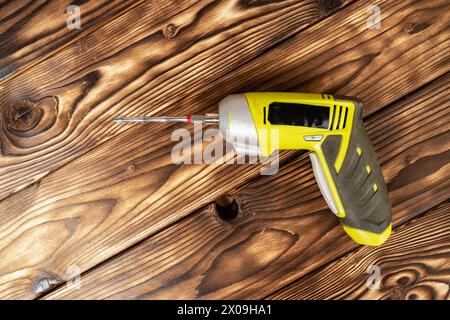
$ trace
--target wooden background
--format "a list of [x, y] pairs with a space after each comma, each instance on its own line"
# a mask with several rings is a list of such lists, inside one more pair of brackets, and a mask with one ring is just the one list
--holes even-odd
[[[450, 299], [450, 210], [448, 200], [450, 188], [450, 158], [449, 71], [450, 3], [445, 0], [400, 1], [307, 0], [297, 1], [244, 0], [74, 1], [0, 1], [0, 245], [0, 299], [107, 299], [163, 299], [167, 298], [206, 299]], [[364, 121], [381, 163], [393, 207], [394, 233], [382, 248], [361, 247], [350, 240], [327, 207], [317, 187], [308, 158], [300, 151], [281, 152], [281, 169], [275, 176], [259, 176], [260, 165], [176, 165], [172, 163], [170, 134], [178, 125], [125, 125], [112, 122], [116, 116], [175, 115], [212, 111], [224, 95], [248, 91], [320, 92], [356, 96], [365, 101]], [[215, 200], [225, 194], [233, 196], [241, 208], [236, 218], [227, 220], [218, 215]], [[66, 25], [68, 5], [81, 6], [81, 28], [69, 30]], [[370, 29], [367, 25], [373, 3], [381, 9], [381, 29]], [[367, 288], [372, 264], [381, 267], [380, 289]]]

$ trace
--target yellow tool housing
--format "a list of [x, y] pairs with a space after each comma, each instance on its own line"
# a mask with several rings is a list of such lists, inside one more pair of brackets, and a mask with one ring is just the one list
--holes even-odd
[[[363, 127], [362, 118], [362, 103], [356, 99], [325, 94], [295, 93], [244, 93], [257, 134], [260, 153], [264, 156], [269, 156], [274, 150], [291, 149], [302, 149], [311, 151], [311, 157], [315, 174], [325, 198], [347, 232], [353, 240], [361, 244], [379, 246], [389, 237], [391, 230], [391, 210], [386, 186], [372, 146]], [[233, 113], [228, 111], [228, 128], [233, 126]]]

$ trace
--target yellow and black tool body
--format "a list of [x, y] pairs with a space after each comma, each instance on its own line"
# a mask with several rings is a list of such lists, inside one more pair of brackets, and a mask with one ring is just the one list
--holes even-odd
[[[222, 130], [230, 130], [231, 136], [243, 134], [252, 135], [248, 132], [254, 130], [257, 136], [258, 145], [252, 148], [264, 156], [269, 156], [275, 149], [300, 149], [309, 150], [315, 176], [324, 197], [330, 208], [339, 219], [344, 229], [354, 241], [366, 245], [380, 245], [389, 237], [391, 230], [391, 208], [386, 187], [375, 152], [363, 126], [362, 117], [363, 104], [358, 99], [321, 94], [281, 93], [245, 93], [226, 97], [219, 103], [219, 122]], [[237, 143], [235, 149], [245, 149]]]
[[329, 207], [338, 218], [345, 231], [357, 243], [374, 246], [381, 245], [389, 237], [391, 230], [391, 208], [386, 187], [376, 155], [365, 131], [362, 120], [363, 105], [358, 99], [322, 94], [284, 93], [245, 93], [229, 95], [219, 102], [219, 114], [208, 114], [204, 116], [195, 116], [147, 118], [120, 118], [115, 120], [122, 122], [167, 122], [172, 121], [218, 123], [223, 135], [234, 147], [238, 154], [270, 156], [275, 150], [292, 149], [309, 150], [314, 173], [321, 191]]

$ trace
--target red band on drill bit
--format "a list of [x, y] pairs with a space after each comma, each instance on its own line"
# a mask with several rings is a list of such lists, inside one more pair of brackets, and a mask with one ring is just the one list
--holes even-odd
[[187, 122], [188, 124], [191, 123], [191, 115], [187, 115]]

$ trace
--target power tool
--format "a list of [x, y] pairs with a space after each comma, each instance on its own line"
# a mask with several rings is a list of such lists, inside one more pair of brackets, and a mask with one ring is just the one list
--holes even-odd
[[[269, 156], [276, 150], [291, 149], [301, 149], [310, 151], [310, 157], [314, 174], [321, 192], [331, 210], [338, 218], [345, 232], [356, 242], [363, 245], [378, 246], [384, 243], [391, 234], [391, 207], [385, 182], [372, 145], [365, 131], [362, 120], [363, 104], [359, 99], [327, 94], [299, 93], [252, 93], [231, 94], [219, 102], [218, 114], [197, 115], [172, 117], [116, 118], [116, 122], [160, 122], [215, 123], [233, 145], [237, 154]], [[272, 139], [272, 132], [276, 132], [277, 139]], [[243, 135], [250, 139], [239, 139]]]

